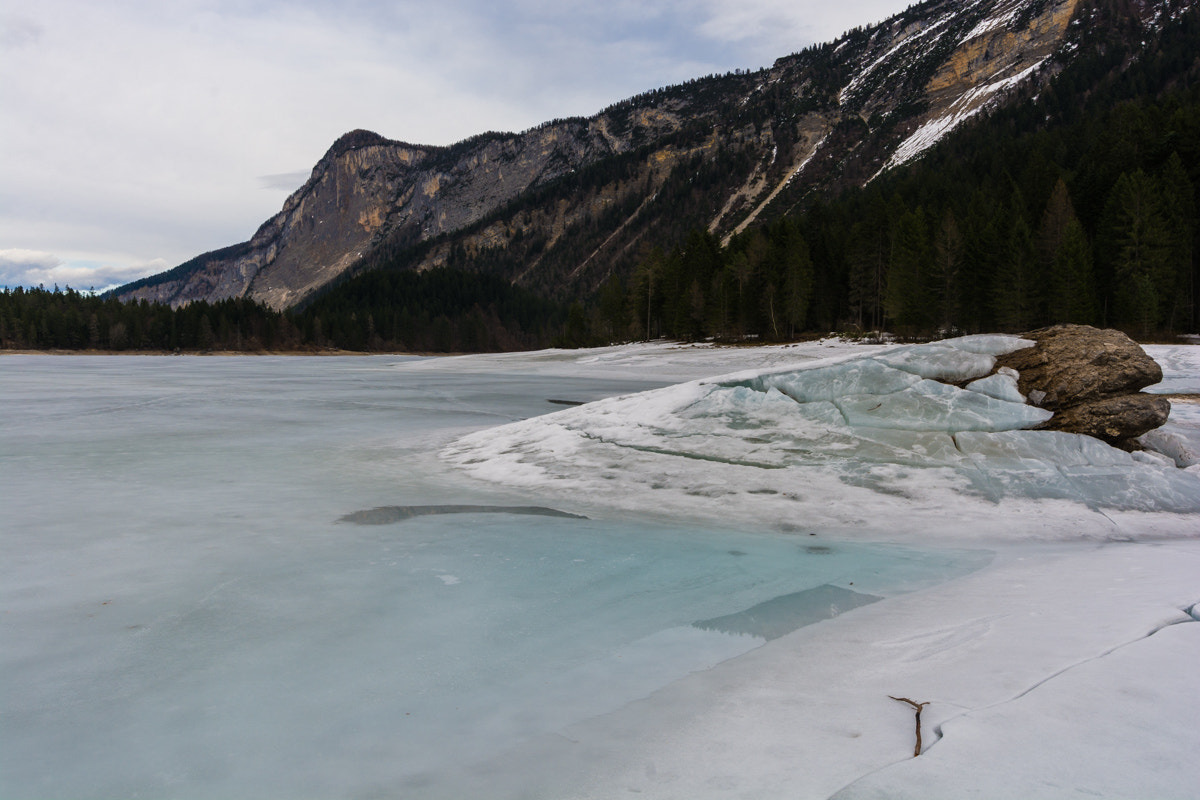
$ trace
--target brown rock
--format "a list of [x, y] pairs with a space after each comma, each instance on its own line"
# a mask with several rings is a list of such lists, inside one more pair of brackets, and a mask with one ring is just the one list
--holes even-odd
[[1019, 371], [1018, 387], [1032, 404], [1054, 411], [1054, 417], [1038, 427], [1093, 436], [1125, 449], [1139, 449], [1133, 439], [1167, 422], [1171, 404], [1164, 398], [1139, 392], [1143, 388], [1162, 381], [1162, 369], [1138, 344], [1119, 331], [1098, 329], [1080, 325], [1057, 325], [1024, 334], [1024, 338], [1035, 340], [1036, 345], [998, 358], [997, 365], [1010, 367]]
[[1041, 427], [1089, 435], [1106, 441], [1112, 444], [1130, 449], [1129, 441], [1165, 423], [1170, 413], [1171, 405], [1167, 398], [1143, 393], [1138, 393], [1090, 401], [1057, 411], [1054, 417]]
[[1081, 325], [1057, 325], [1021, 335], [1038, 343], [1035, 347], [1023, 349], [997, 359], [997, 366], [1007, 366], [1019, 371], [1019, 389], [1035, 404], [1053, 411], [1089, 401], [1133, 393], [1163, 380], [1161, 368], [1138, 344], [1117, 330], [1103, 330]]

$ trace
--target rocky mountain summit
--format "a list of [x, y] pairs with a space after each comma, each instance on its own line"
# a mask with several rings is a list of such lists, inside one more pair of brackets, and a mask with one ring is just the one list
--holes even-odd
[[[1070, 61], [1097, 14], [1117, 13], [1095, 0], [930, 0], [880, 23], [851, 31], [840, 39], [778, 60], [768, 69], [708, 77], [638, 95], [587, 118], [556, 120], [519, 134], [486, 133], [448, 147], [413, 145], [361, 130], [343, 135], [315, 166], [309, 179], [249, 241], [200, 256], [167, 272], [128, 285], [115, 292], [120, 298], [182, 303], [247, 296], [278, 309], [294, 306], [335, 280], [389, 263], [421, 270], [448, 263], [492, 272], [545, 294], [561, 297], [586, 295], [612, 273], [630, 269], [642, 248], [679, 239], [681, 231], [703, 227], [724, 240], [748, 226], [784, 215], [810, 194], [866, 183], [882, 172], [913, 160], [967, 119], [1038, 88]], [[1129, 4], [1127, 24], [1148, 31], [1188, 0]]]

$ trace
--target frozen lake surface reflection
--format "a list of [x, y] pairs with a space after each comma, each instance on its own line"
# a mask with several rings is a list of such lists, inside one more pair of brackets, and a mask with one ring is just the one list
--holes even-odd
[[724, 530], [577, 510], [529, 491], [479, 484], [437, 461], [436, 451], [464, 432], [556, 410], [552, 397], [578, 402], [660, 386], [662, 381], [568, 377], [500, 370], [408, 369], [419, 362], [396, 358], [184, 358], [8, 356], [0, 359], [0, 508], [2, 512], [0, 797], [440, 797], [487, 775], [491, 763], [528, 780], [490, 790], [489, 797], [535, 795], [546, 764], [514, 765], [508, 751], [609, 711], [793, 630], [877, 599], [931, 585], [982, 566], [988, 553], [828, 542], [819, 530]]

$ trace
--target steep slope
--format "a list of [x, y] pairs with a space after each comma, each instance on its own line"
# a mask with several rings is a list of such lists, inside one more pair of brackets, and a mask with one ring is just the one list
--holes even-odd
[[[178, 303], [248, 296], [277, 308], [294, 306], [333, 281], [381, 266], [424, 269], [444, 264], [487, 270], [554, 297], [586, 295], [611, 273], [627, 271], [647, 247], [675, 245], [690, 228], [705, 227], [721, 238], [783, 214], [808, 195], [866, 183], [882, 171], [914, 159], [961, 122], [1005, 100], [1013, 88], [1051, 75], [1072, 56], [1071, 30], [1084, 24], [1088, 0], [930, 0], [872, 27], [852, 31], [839, 41], [783, 58], [767, 70], [705, 78], [631, 98], [587, 119], [558, 120], [520, 134], [485, 134], [447, 148], [409, 145], [360, 130], [343, 136], [317, 164], [311, 177], [247, 243], [199, 257], [169, 272], [121, 288], [118, 296]], [[1174, 0], [1166, 4], [1127, 4], [1136, 25], [1153, 25], [1158, 15], [1190, 3]]]

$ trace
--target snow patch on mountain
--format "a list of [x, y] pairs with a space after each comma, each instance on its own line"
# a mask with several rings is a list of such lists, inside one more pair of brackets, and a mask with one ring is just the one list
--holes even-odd
[[872, 179], [887, 170], [909, 162], [931, 147], [964, 122], [989, 107], [990, 101], [999, 93], [1016, 86], [1036, 72], [1047, 59], [1042, 59], [1015, 75], [969, 90], [950, 106], [947, 113], [925, 123], [904, 140], [881, 170]]
[[983, 20], [973, 29], [963, 37], [963, 41], [969, 41], [1008, 24], [1016, 17], [1020, 10], [1019, 8], [998, 14]]

